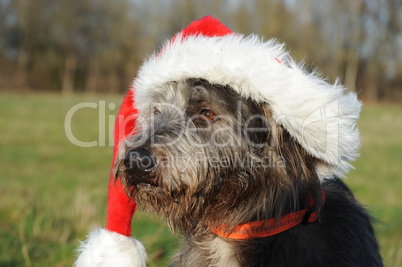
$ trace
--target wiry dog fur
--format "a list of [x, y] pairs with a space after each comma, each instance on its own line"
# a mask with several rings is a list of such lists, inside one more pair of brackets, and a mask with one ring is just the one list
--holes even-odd
[[[308, 154], [272, 116], [269, 106], [242, 97], [228, 86], [215, 85], [201, 79], [190, 79], [168, 83], [150, 91], [152, 103], [139, 117], [135, 131], [120, 147], [120, 158], [116, 163], [116, 177], [120, 177], [127, 192], [140, 206], [156, 214], [164, 214], [171, 228], [184, 236], [182, 246], [172, 260], [171, 266], [383, 266], [368, 214], [356, 201], [346, 185], [336, 177], [321, 183], [315, 170], [315, 165], [325, 163]], [[274, 236], [247, 240], [232, 240], [217, 236], [209, 230], [224, 224], [229, 228], [243, 223], [281, 217], [286, 214], [308, 207], [308, 196], [314, 200], [316, 211], [321, 207], [319, 219], [312, 223], [302, 224]], [[155, 166], [144, 175], [137, 175], [126, 168], [128, 154], [139, 147], [148, 151]], [[325, 192], [326, 202], [321, 201], [322, 188]], [[137, 164], [134, 159], [129, 164]]]

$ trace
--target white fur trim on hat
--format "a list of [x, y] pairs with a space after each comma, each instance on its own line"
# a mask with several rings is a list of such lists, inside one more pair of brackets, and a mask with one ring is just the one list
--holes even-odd
[[229, 34], [222, 37], [206, 37], [201, 35], [184, 37], [177, 36], [175, 41], [166, 43], [161, 53], [155, 54], [143, 64], [134, 83], [135, 90], [134, 101], [136, 107], [140, 112], [150, 104], [149, 94], [151, 90], [171, 81], [177, 81], [188, 78], [203, 78], [212, 83], [230, 86], [242, 96], [261, 102], [269, 104], [277, 123], [281, 125], [312, 155], [326, 162], [317, 166], [317, 172], [321, 180], [335, 176], [342, 176], [352, 168], [349, 162], [354, 160], [358, 155], [360, 140], [356, 124], [361, 107], [355, 93], [349, 92], [339, 83], [331, 84], [314, 73], [307, 73], [303, 67], [295, 62], [284, 49], [283, 45], [273, 40], [265, 42], [255, 35], [246, 37], [235, 34]]
[[76, 267], [108, 267], [112, 266], [131, 267], [141, 267], [146, 266], [145, 264], [147, 256], [143, 245], [136, 239], [103, 229], [96, 229], [89, 234], [86, 241], [82, 242], [78, 250], [79, 255], [77, 260], [74, 265]]

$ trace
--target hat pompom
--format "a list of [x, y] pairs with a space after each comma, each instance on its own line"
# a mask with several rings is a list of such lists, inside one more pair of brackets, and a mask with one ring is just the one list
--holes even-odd
[[145, 264], [147, 257], [144, 246], [139, 241], [133, 238], [103, 229], [96, 229], [89, 234], [86, 241], [82, 242], [78, 250], [79, 255], [74, 265], [75, 267], [102, 266], [129, 266], [138, 267], [147, 266]]
[[[74, 266], [78, 267], [99, 266], [132, 266], [137, 267], [144, 266], [147, 258], [145, 250], [141, 242], [131, 237], [131, 221], [137, 207], [136, 203], [127, 196], [119, 178], [116, 181], [113, 171], [110, 171], [108, 190], [107, 218], [106, 229], [96, 229], [89, 234], [86, 241], [82, 242], [77, 252], [78, 256]], [[137, 112], [133, 106], [133, 90], [130, 90], [124, 99], [117, 116], [114, 134], [115, 141], [114, 152], [112, 163], [112, 170], [118, 156], [119, 145], [126, 136], [132, 133], [135, 126]]]

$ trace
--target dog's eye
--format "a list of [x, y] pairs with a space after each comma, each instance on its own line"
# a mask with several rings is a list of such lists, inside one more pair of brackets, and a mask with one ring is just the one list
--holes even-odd
[[154, 107], [152, 110], [152, 112], [154, 115], [158, 115], [161, 114], [160, 110], [158, 108]]
[[206, 109], [202, 109], [200, 113], [201, 117], [204, 121], [212, 121], [214, 120], [216, 115], [211, 111]]

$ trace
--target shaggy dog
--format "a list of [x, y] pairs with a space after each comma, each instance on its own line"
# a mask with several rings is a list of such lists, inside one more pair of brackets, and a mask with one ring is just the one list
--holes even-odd
[[[182, 247], [172, 260], [171, 266], [381, 266], [381, 259], [368, 214], [356, 200], [345, 184], [336, 177], [321, 184], [314, 167], [318, 160], [305, 151], [289, 134], [283, 127], [275, 123], [268, 105], [263, 105], [241, 96], [228, 86], [213, 85], [202, 79], [191, 79], [177, 82], [171, 82], [151, 92], [151, 105], [143, 113], [145, 128], [140, 128], [121, 145], [122, 159], [116, 162], [116, 168], [125, 188], [138, 204], [148, 211], [165, 216], [172, 230], [184, 235]], [[300, 224], [276, 235], [258, 238], [236, 239], [225, 238], [236, 226], [249, 222], [260, 222], [259, 229], [272, 218], [278, 218], [306, 209]], [[307, 221], [314, 211], [319, 217], [311, 222]], [[224, 232], [218, 231], [222, 226]]]
[[350, 163], [357, 158], [361, 140], [356, 125], [361, 107], [355, 93], [349, 92], [337, 82], [332, 84], [294, 61], [279, 43], [274, 40], [265, 41], [256, 35], [245, 36], [236, 34], [212, 17], [205, 17], [190, 24], [143, 64], [119, 111], [115, 131], [115, 144], [108, 198], [108, 213], [106, 229], [95, 229], [81, 246], [76, 266], [145, 266], [146, 256], [145, 249], [139, 241], [131, 237], [131, 219], [138, 205], [151, 213], [164, 216], [173, 232], [183, 236], [181, 247], [171, 260], [171, 266], [216, 266], [220, 267], [255, 266], [383, 266], [371, 224], [372, 219], [341, 180], [352, 167]]

